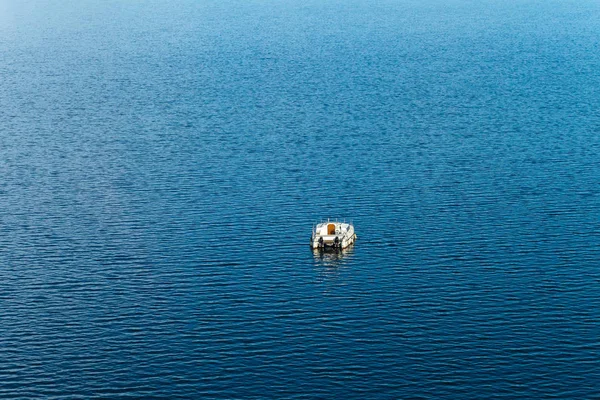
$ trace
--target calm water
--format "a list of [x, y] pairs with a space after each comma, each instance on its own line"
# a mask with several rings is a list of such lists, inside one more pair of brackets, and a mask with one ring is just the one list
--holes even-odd
[[[0, 8], [0, 397], [7, 398], [409, 398], [592, 398], [600, 394], [600, 3], [590, 0], [440, 1], [292, 0], [72, 1], [2, 0]], [[345, 254], [313, 255], [308, 245], [312, 222], [329, 217], [353, 218], [360, 240]]]

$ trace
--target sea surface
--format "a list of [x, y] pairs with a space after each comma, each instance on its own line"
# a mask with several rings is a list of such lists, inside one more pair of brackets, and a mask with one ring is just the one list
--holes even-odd
[[[0, 398], [77, 399], [81, 398], [312, 399], [587, 399], [600, 397], [600, 2], [593, 0], [228, 0], [128, 1], [104, 0], [0, 0]], [[353, 220], [359, 239], [353, 248], [342, 253], [313, 253], [308, 244], [313, 223], [329, 218]]]

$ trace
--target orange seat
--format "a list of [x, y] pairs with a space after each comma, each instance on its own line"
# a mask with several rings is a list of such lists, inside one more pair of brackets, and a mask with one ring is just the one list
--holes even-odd
[[335, 224], [328, 224], [328, 235], [331, 235], [335, 234]]

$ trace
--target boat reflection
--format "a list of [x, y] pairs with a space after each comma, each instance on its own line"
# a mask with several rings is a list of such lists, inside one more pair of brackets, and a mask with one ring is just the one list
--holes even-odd
[[353, 254], [353, 245], [345, 249], [333, 248], [317, 249], [313, 249], [313, 253], [315, 262], [318, 266], [333, 267], [337, 267], [341, 266], [351, 259]]
[[344, 268], [349, 265], [349, 262], [353, 256], [353, 245], [345, 249], [328, 248], [326, 249], [314, 249], [313, 252], [315, 264], [315, 270], [318, 282], [323, 283], [330, 282], [337, 282], [343, 275]]

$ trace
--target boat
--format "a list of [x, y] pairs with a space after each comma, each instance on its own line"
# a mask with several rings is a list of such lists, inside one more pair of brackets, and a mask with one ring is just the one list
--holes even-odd
[[316, 225], [313, 229], [311, 239], [311, 247], [315, 249], [334, 248], [343, 249], [354, 243], [357, 238], [353, 225], [349, 223], [336, 221], [328, 221], [326, 222], [322, 222]]

